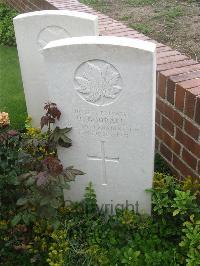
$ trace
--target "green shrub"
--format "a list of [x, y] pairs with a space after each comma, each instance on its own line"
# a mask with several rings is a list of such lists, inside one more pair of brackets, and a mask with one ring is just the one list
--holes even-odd
[[[153, 212], [151, 217], [144, 215], [139, 215], [127, 210], [118, 210], [112, 217], [98, 211], [94, 190], [91, 184], [86, 188], [85, 199], [80, 203], [73, 203], [72, 205], [59, 208], [60, 225], [58, 229], [54, 229], [46, 220], [39, 220], [33, 223], [32, 228], [23, 224], [16, 226], [12, 230], [17, 230], [18, 235], [23, 234], [23, 238], [26, 238], [26, 243], [17, 243], [12, 238], [9, 229], [9, 225], [7, 221], [1, 221], [0, 225], [4, 230], [2, 236], [11, 250], [11, 247], [15, 249], [20, 250], [23, 257], [32, 262], [33, 265], [105, 265], [109, 266], [120, 265], [134, 265], [138, 266], [147, 265], [151, 266], [185, 265], [199, 265], [199, 245], [200, 241], [199, 214], [199, 206], [195, 204], [195, 200], [194, 195], [188, 193], [186, 202], [192, 202], [192, 208], [185, 213], [185, 207], [187, 204], [176, 205], [178, 198], [177, 189], [182, 192], [180, 184], [176, 182], [173, 178], [162, 174], [156, 174], [154, 186], [151, 192], [153, 200]], [[10, 255], [7, 245], [5, 253]], [[19, 263], [21, 258], [15, 257]], [[177, 208], [180, 212], [174, 213]], [[160, 203], [162, 208], [157, 208]], [[164, 192], [168, 189], [168, 193]], [[169, 200], [169, 204], [165, 203]], [[189, 216], [192, 212], [195, 213]]]
[[13, 23], [13, 19], [17, 14], [17, 12], [4, 4], [1, 4], [0, 2], [0, 44], [3, 45], [14, 46], [16, 45], [14, 29]]
[[41, 127], [47, 126], [47, 131], [43, 132], [39, 129], [32, 128], [29, 119], [26, 123], [25, 128], [22, 132], [12, 130], [9, 126], [10, 123], [8, 114], [4, 112], [0, 112], [0, 203], [1, 207], [0, 220], [1, 237], [0, 238], [0, 253], [3, 261], [8, 261], [8, 265], [13, 265], [13, 260], [16, 252], [23, 251], [24, 256], [30, 258], [25, 250], [27, 250], [27, 243], [29, 243], [34, 233], [31, 226], [41, 221], [41, 224], [48, 224], [53, 228], [59, 227], [60, 222], [58, 208], [64, 205], [63, 189], [69, 188], [68, 182], [74, 180], [76, 175], [83, 175], [82, 171], [73, 168], [72, 166], [64, 168], [57, 156], [57, 145], [67, 148], [71, 146], [71, 141], [66, 135], [72, 128], [66, 128], [62, 129], [55, 127], [52, 131], [51, 126], [60, 118], [61, 114], [56, 105], [57, 104], [49, 103], [44, 106], [45, 114], [41, 120]]
[[62, 191], [64, 177], [66, 187], [68, 187], [68, 181], [73, 180], [77, 174], [83, 174], [82, 172], [71, 167], [64, 169], [57, 157], [57, 144], [67, 148], [71, 145], [71, 141], [67, 136], [70, 128], [62, 129], [56, 128], [52, 131], [51, 126], [61, 115], [55, 104], [50, 103], [45, 106], [46, 114], [41, 118], [42, 126], [47, 126], [47, 133], [32, 127], [29, 120], [26, 121], [25, 129], [21, 132], [17, 132], [9, 128], [9, 119], [7, 113], [0, 113], [0, 201], [1, 205], [0, 222], [0, 252], [1, 260], [0, 265], [18, 265], [22, 266], [33, 265], [65, 266], [84, 265], [90, 266], [103, 265], [107, 266], [126, 265], [141, 266], [145, 265], [150, 266], [188, 265], [193, 266], [199, 265], [200, 257], [200, 226], [199, 181], [189, 178], [180, 183], [167, 173], [155, 173], [153, 187], [146, 192], [152, 195], [152, 215], [138, 214], [133, 211], [117, 209], [116, 214], [111, 216], [98, 208], [96, 194], [93, 186], [90, 182], [85, 190], [85, 195], [83, 201], [65, 206]]
[[185, 222], [183, 225], [183, 230], [182, 228], [183, 235], [182, 240], [179, 245], [184, 249], [187, 255], [186, 260], [188, 266], [199, 265], [200, 261], [200, 219], [195, 218], [194, 215], [190, 215], [190, 220]]

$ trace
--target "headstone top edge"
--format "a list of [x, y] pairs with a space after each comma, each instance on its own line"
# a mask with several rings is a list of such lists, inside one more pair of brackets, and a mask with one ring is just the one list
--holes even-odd
[[149, 52], [154, 54], [156, 49], [156, 44], [148, 41], [144, 41], [136, 39], [128, 38], [124, 37], [106, 36], [84, 36], [82, 37], [77, 37], [67, 38], [49, 42], [43, 49], [43, 53], [44, 52], [50, 49], [58, 48], [63, 46], [84, 45], [88, 45], [92, 44], [97, 45], [107, 45], [120, 46], [129, 48], [133, 48], [144, 51]]
[[15, 17], [14, 17], [13, 21], [17, 21], [23, 19], [23, 20], [27, 18], [41, 16], [49, 15], [50, 16], [64, 16], [75, 17], [83, 19], [91, 20], [92, 21], [96, 21], [98, 20], [98, 16], [90, 14], [83, 12], [74, 11], [66, 10], [44, 10], [40, 11], [29, 12], [21, 14], [20, 14]]

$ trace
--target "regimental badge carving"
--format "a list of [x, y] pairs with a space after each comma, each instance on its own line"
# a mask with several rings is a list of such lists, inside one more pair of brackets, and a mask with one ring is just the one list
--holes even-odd
[[122, 79], [117, 69], [112, 65], [102, 60], [91, 60], [86, 62], [85, 62], [79, 66], [75, 73], [75, 88], [80, 97], [89, 103], [101, 106], [107, 105], [113, 103], [117, 99], [120, 94], [122, 90]]
[[38, 35], [37, 41], [39, 48], [40, 49], [44, 48], [44, 46], [48, 44], [50, 41], [57, 40], [69, 37], [71, 37], [70, 35], [64, 28], [57, 26], [51, 25], [53, 26], [49, 26], [41, 30], [39, 34]]

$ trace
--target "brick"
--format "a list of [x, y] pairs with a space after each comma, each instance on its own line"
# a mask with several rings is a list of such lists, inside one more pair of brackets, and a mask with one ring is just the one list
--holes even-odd
[[168, 46], [164, 45], [163, 45], [159, 47], [158, 46], [157, 44], [156, 50], [157, 54], [160, 53], [168, 51], [172, 51], [172, 48]]
[[197, 79], [193, 79], [185, 81], [178, 83], [179, 85], [180, 86], [186, 89], [188, 89], [200, 86], [200, 78], [195, 78]]
[[191, 87], [188, 91], [196, 96], [200, 96], [200, 86], [192, 88]]
[[161, 117], [160, 112], [156, 110], [155, 120], [158, 125], [160, 125]]
[[194, 175], [194, 172], [190, 170], [190, 168], [185, 164], [175, 155], [173, 155], [173, 163], [175, 167], [179, 170], [180, 170], [181, 174], [185, 177], [189, 176], [193, 177], [197, 177], [195, 173]]
[[185, 74], [186, 73], [190, 74], [189, 73], [196, 70], [200, 70], [200, 64], [196, 64], [198, 63], [191, 65], [183, 67], [175, 68], [174, 68], [167, 70], [161, 72], [162, 74], [169, 77], [174, 76], [175, 78], [175, 75], [183, 74], [183, 73]]
[[171, 56], [163, 58], [158, 58], [157, 60], [157, 64], [159, 65], [172, 62], [182, 61], [188, 59], [188, 57], [184, 55], [180, 55], [182, 54], [179, 55]]
[[160, 148], [160, 152], [170, 163], [172, 159], [172, 153], [162, 142]]
[[166, 92], [167, 97], [166, 95], [167, 101], [168, 101], [173, 105], [174, 105], [175, 99], [175, 83], [169, 79], [168, 78], [167, 85], [167, 94]]
[[197, 159], [192, 155], [184, 148], [182, 152], [182, 157], [185, 162], [192, 168], [195, 170], [196, 170], [197, 164]]
[[184, 128], [187, 134], [188, 134], [193, 138], [198, 141], [198, 139], [200, 135], [200, 127], [197, 127], [189, 121], [185, 119], [185, 123]]
[[159, 149], [159, 142], [158, 138], [155, 138], [155, 150], [158, 151]]
[[163, 45], [154, 39], [151, 39], [151, 42], [155, 44], [156, 44], [156, 48], [158, 48], [162, 46]]
[[177, 108], [178, 109], [183, 112], [184, 108], [185, 96], [186, 92], [187, 91], [180, 86], [181, 85], [176, 85], [176, 92], [175, 105]]
[[156, 136], [165, 143], [167, 147], [178, 155], [180, 155], [180, 153], [181, 145], [172, 137], [161, 128], [157, 125], [156, 126]]
[[161, 123], [162, 127], [169, 133], [172, 135], [174, 135], [174, 126], [172, 122], [169, 121], [171, 120], [169, 120], [163, 116], [162, 115]]
[[176, 125], [178, 127], [182, 128], [183, 126], [183, 116], [180, 115], [177, 111], [173, 110], [173, 115], [172, 120]]
[[107, 23], [105, 26], [109, 31], [113, 31], [113, 33], [122, 32], [126, 33], [124, 34], [128, 33], [126, 34], [130, 33], [130, 34], [132, 33], [131, 29], [127, 28], [124, 24], [120, 23], [113, 23], [108, 25]]
[[198, 96], [197, 99], [196, 103], [195, 116], [195, 122], [199, 124], [200, 126], [200, 96]]
[[[192, 119], [193, 119], [194, 115], [195, 108], [196, 98], [197, 95], [195, 95], [196, 92], [195, 91], [191, 89], [191, 90], [186, 91], [185, 107], [184, 112], [186, 115]], [[198, 94], [198, 91], [197, 92]]]
[[195, 78], [199, 78], [200, 76], [200, 71], [192, 71], [194, 72], [190, 72], [174, 76], [171, 76], [170, 79], [175, 82], [178, 83], [176, 82], [180, 82], [194, 79]]
[[102, 17], [104, 18], [100, 17], [99, 20], [100, 27], [104, 27], [114, 23], [114, 20], [110, 18], [106, 17], [107, 18]]
[[156, 105], [157, 109], [169, 119], [177, 126], [181, 128], [182, 128], [183, 124], [183, 118], [178, 112], [168, 105], [162, 101], [158, 98], [157, 97]]
[[165, 98], [166, 91], [166, 87], [167, 81], [165, 76], [161, 74], [159, 74], [158, 77], [158, 93], [160, 97]]
[[185, 134], [180, 130], [177, 127], [176, 133], [176, 137], [177, 141], [178, 141], [190, 151], [196, 156], [199, 158], [200, 158], [200, 144], [196, 142], [191, 138]]
[[157, 97], [156, 100], [156, 109], [160, 111], [162, 113], [164, 113], [165, 109], [165, 107], [166, 103], [162, 101], [161, 101], [159, 97]]
[[180, 52], [179, 52], [175, 50], [171, 50], [169, 51], [162, 51], [158, 53], [157, 54], [157, 58], [162, 58], [171, 56], [180, 55]]
[[195, 61], [191, 59], [192, 60], [187, 60], [175, 62], [167, 63], [159, 65], [157, 65], [157, 71], [161, 71], [168, 70], [174, 68], [179, 68], [184, 66], [195, 65], [196, 63]]
[[[127, 32], [123, 29], [121, 30], [117, 31], [119, 30], [114, 31], [112, 30], [109, 35], [114, 36], [123, 37], [128, 35], [125, 34], [130, 34], [130, 33], [130, 31]], [[131, 36], [132, 35], [129, 35], [129, 38], [139, 39], [143, 40], [147, 40], [147, 37], [143, 35], [138, 33], [139, 34], [135, 34]]]

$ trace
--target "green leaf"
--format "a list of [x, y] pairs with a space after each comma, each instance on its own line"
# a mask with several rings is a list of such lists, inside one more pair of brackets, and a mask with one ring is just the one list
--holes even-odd
[[21, 215], [19, 214], [18, 214], [15, 216], [14, 217], [11, 221], [11, 225], [14, 227], [15, 226], [19, 223], [21, 219]]
[[128, 251], [127, 255], [128, 254], [130, 257], [133, 253], [133, 252], [132, 248], [129, 248]]
[[74, 181], [76, 176], [79, 175], [84, 175], [85, 173], [80, 170], [74, 169], [73, 166], [70, 166], [66, 168], [63, 172], [63, 176], [65, 179], [65, 181]]
[[72, 141], [68, 136], [67, 138], [66, 134], [71, 131], [72, 128], [66, 128], [68, 127], [61, 129], [58, 127], [57, 126], [51, 134], [50, 134], [49, 138], [50, 142], [54, 142], [54, 143], [58, 144], [63, 147], [67, 147], [66, 148], [71, 146]]
[[51, 221], [53, 222], [51, 223], [54, 229], [57, 230], [61, 224], [60, 221], [56, 220], [55, 221]]
[[175, 216], [179, 214], [180, 210], [176, 209], [178, 210], [176, 210], [173, 212], [173, 216]]
[[58, 143], [61, 147], [68, 148], [72, 145], [71, 144], [70, 142], [66, 142], [64, 141], [60, 138], [58, 141]]
[[31, 177], [27, 179], [29, 180], [26, 181], [26, 185], [27, 187], [32, 186], [35, 182], [35, 178]]
[[30, 213], [28, 214], [29, 218], [30, 223], [31, 222], [35, 222], [36, 218], [36, 217], [34, 213]]
[[16, 205], [19, 206], [25, 205], [28, 201], [28, 199], [24, 198], [19, 198], [17, 201]]
[[43, 206], [48, 204], [49, 202], [49, 198], [45, 197], [43, 197], [40, 202], [40, 206]]
[[29, 220], [29, 215], [26, 213], [22, 215], [22, 219], [25, 224], [28, 225], [30, 221]]
[[140, 251], [135, 251], [134, 253], [137, 258], [141, 253]]
[[50, 203], [53, 208], [58, 209], [56, 208], [60, 207], [61, 204], [59, 200], [53, 199], [53, 201], [52, 199]]
[[70, 128], [67, 127], [62, 129], [59, 128], [59, 130], [61, 134], [65, 134], [71, 131], [72, 130], [71, 126]]
[[69, 189], [70, 187], [68, 183], [64, 182], [62, 185], [62, 189]]

